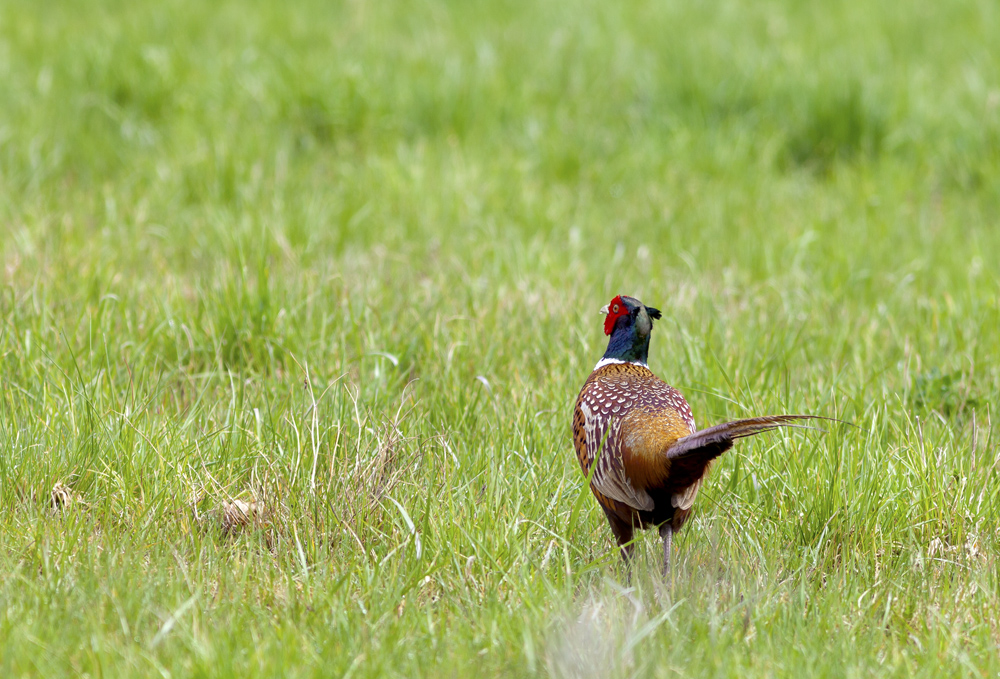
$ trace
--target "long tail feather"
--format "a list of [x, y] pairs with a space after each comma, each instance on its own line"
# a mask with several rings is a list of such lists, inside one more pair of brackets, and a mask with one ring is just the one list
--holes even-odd
[[694, 456], [708, 460], [713, 459], [729, 448], [736, 439], [751, 436], [780, 428], [798, 428], [824, 431], [820, 428], [796, 423], [803, 420], [817, 420], [838, 421], [825, 417], [805, 415], [776, 415], [738, 420], [717, 425], [694, 433], [678, 440], [667, 450], [667, 458], [673, 460]]
[[796, 423], [803, 420], [825, 420], [839, 422], [826, 417], [802, 415], [778, 415], [739, 420], [718, 425], [699, 431], [678, 440], [666, 451], [666, 457], [670, 461], [669, 484], [668, 490], [672, 492], [682, 492], [703, 476], [709, 463], [733, 446], [735, 439], [751, 436], [783, 427], [814, 429], [818, 428]]

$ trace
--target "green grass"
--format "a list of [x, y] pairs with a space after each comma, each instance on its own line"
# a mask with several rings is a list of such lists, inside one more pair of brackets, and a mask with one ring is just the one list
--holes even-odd
[[[1000, 669], [1000, 451], [993, 421], [1000, 391], [1000, 11], [995, 3], [596, 2], [236, 3], [0, 2], [0, 524], [0, 676], [354, 676], [751, 677], [996, 676]], [[568, 438], [573, 399], [605, 345], [597, 309], [621, 291], [664, 310], [651, 344], [651, 368], [686, 394], [701, 425], [752, 414], [803, 412], [843, 418], [856, 426], [765, 436], [742, 443], [715, 466], [689, 526], [678, 536], [673, 581], [658, 580], [655, 534], [643, 534], [637, 576], [627, 585], [602, 514], [584, 486]], [[255, 502], [253, 526], [222, 528], [231, 501]]]

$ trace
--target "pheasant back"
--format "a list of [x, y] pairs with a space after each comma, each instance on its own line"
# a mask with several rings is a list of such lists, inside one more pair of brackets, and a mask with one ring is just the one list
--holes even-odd
[[700, 479], [686, 484], [672, 482], [670, 471], [672, 462], [665, 453], [673, 444], [696, 431], [695, 422], [688, 403], [678, 391], [658, 378], [646, 367], [637, 363], [602, 361], [585, 383], [578, 397], [573, 422], [574, 445], [583, 474], [591, 479], [591, 490], [609, 517], [636, 528], [670, 521], [678, 530], [686, 519], [700, 484]]

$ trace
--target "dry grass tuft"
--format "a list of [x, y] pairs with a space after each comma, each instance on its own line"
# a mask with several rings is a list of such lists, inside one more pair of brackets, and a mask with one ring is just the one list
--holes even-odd
[[365, 460], [359, 455], [355, 461], [354, 470], [346, 479], [346, 487], [344, 497], [348, 498], [346, 522], [353, 532], [358, 529], [358, 522], [361, 517], [367, 517], [396, 487], [413, 467], [418, 453], [406, 450], [406, 444], [411, 441], [401, 433], [398, 427], [398, 422], [386, 422], [382, 431], [377, 437], [377, 449], [373, 459]]
[[984, 559], [985, 557], [978, 535], [971, 533], [967, 535], [964, 545], [950, 543], [941, 537], [936, 537], [927, 545], [927, 557], [932, 560], [945, 561], [965, 560], [974, 561]]
[[546, 662], [550, 676], [560, 679], [583, 679], [626, 676], [633, 664], [628, 639], [635, 629], [639, 618], [644, 612], [636, 600], [627, 594], [623, 597], [609, 598], [597, 596], [587, 601], [575, 619], [566, 620], [556, 631], [546, 655]]
[[55, 511], [60, 511], [67, 508], [72, 504], [79, 502], [79, 498], [70, 488], [60, 481], [54, 485], [50, 493], [50, 507]]
[[261, 528], [267, 524], [265, 513], [261, 505], [255, 501], [248, 502], [240, 499], [235, 499], [230, 502], [224, 502], [218, 514], [220, 524], [224, 533], [229, 534], [235, 534], [247, 528]]

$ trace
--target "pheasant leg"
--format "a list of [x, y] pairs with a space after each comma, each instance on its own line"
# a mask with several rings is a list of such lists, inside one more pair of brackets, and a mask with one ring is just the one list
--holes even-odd
[[613, 533], [619, 546], [621, 556], [627, 569], [631, 568], [631, 563], [633, 558], [634, 544], [632, 543], [634, 531], [632, 525], [625, 522], [613, 514], [605, 510], [606, 515]]
[[670, 523], [664, 523], [659, 528], [659, 533], [663, 541], [663, 574], [665, 578], [669, 576], [670, 570], [670, 561], [673, 529]]

